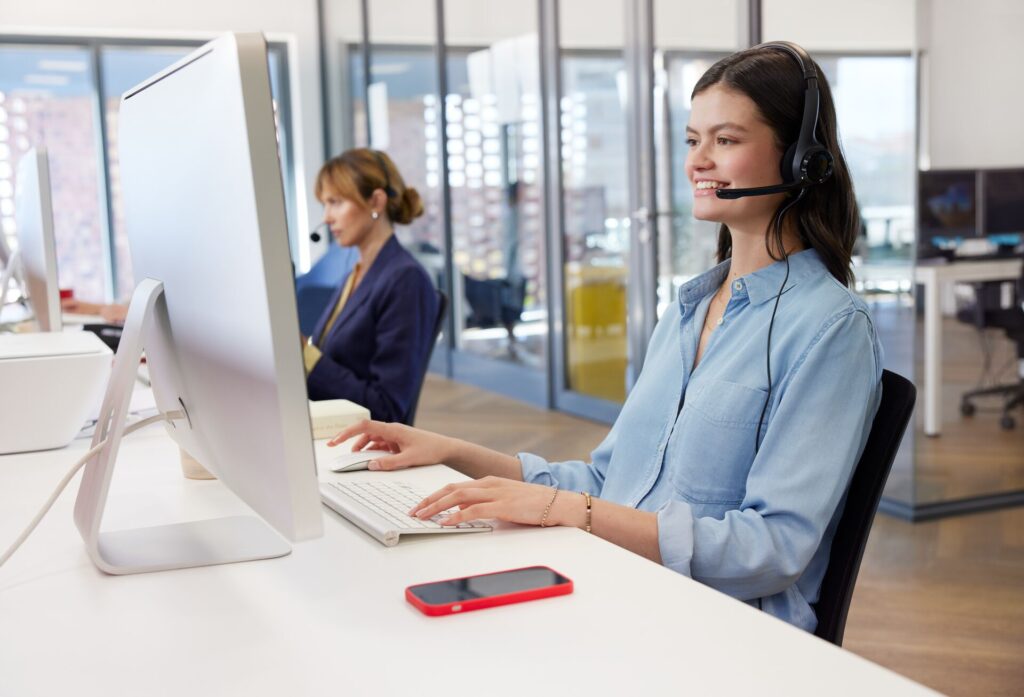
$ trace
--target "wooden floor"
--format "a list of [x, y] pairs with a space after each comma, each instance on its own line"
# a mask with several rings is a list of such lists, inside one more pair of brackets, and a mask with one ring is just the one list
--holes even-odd
[[[879, 515], [874, 524], [851, 606], [844, 648], [949, 695], [1024, 695], [1024, 507], [1005, 511], [913, 524]], [[416, 423], [420, 427], [466, 439], [509, 453], [533, 451], [552, 459], [585, 458], [607, 432], [607, 426], [567, 415], [543, 410], [478, 389], [430, 375], [424, 387]]]

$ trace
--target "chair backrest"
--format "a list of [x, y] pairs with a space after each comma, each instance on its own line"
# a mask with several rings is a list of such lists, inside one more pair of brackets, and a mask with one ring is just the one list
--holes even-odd
[[404, 423], [413, 426], [420, 396], [434, 348], [443, 329], [447, 311], [448, 301], [447, 295], [442, 291], [438, 290], [438, 310], [434, 326], [431, 343], [425, 360], [414, 397]]
[[916, 397], [916, 389], [912, 383], [899, 375], [886, 370], [882, 374], [882, 397], [862, 455], [854, 471], [847, 495], [845, 506], [833, 539], [829, 561], [815, 608], [818, 620], [816, 635], [841, 647], [850, 602], [868, 536], [886, 480], [911, 416]]

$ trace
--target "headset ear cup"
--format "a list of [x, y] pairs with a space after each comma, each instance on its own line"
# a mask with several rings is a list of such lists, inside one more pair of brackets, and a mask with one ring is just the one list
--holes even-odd
[[780, 162], [780, 170], [783, 183], [793, 183], [796, 179], [796, 174], [799, 170], [799, 163], [795, 159], [797, 147], [797, 143], [793, 143], [787, 149]]
[[833, 174], [834, 166], [834, 159], [830, 152], [822, 146], [816, 145], [803, 154], [801, 165], [801, 178], [807, 183], [812, 185], [823, 183]]

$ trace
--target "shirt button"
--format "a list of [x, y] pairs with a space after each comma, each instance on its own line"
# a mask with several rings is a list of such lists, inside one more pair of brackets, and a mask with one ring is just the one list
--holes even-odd
[[737, 280], [734, 284], [734, 289], [738, 291], [743, 289], [742, 288], [742, 282]]

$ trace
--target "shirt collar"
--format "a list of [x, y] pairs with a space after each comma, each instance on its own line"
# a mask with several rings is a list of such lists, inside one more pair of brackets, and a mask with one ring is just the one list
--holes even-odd
[[[742, 284], [740, 290], [745, 289], [751, 305], [757, 305], [774, 299], [786, 273], [786, 261], [779, 261], [733, 281]], [[681, 306], [695, 305], [720, 286], [727, 276], [731, 263], [728, 259], [684, 284], [679, 289], [679, 301]], [[789, 256], [790, 269], [784, 293], [806, 279], [815, 278], [828, 273], [816, 250], [809, 248]]]

